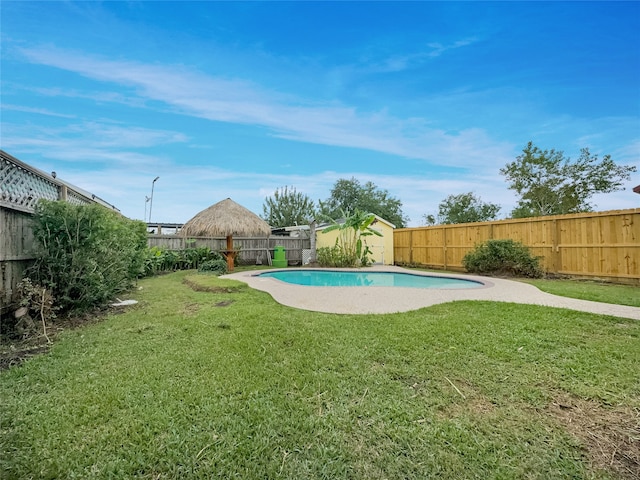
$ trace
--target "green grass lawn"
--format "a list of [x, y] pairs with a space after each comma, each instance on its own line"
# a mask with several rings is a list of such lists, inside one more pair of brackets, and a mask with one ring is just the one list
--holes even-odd
[[629, 285], [622, 285], [585, 280], [559, 279], [548, 280], [546, 279], [527, 279], [526, 282], [534, 285], [541, 290], [552, 294], [569, 297], [600, 302], [640, 307], [640, 287]]
[[[548, 293], [568, 297], [599, 302], [640, 307], [640, 287], [632, 285], [625, 285], [581, 279], [529, 279], [517, 278], [516, 280], [532, 284], [541, 290]], [[448, 271], [429, 269], [417, 267], [411, 269], [433, 273], [441, 273], [462, 274], [458, 271]]]
[[393, 315], [338, 315], [308, 312], [279, 305], [270, 296], [234, 281], [181, 272], [142, 281], [135, 295], [140, 304], [98, 323], [62, 333], [48, 353], [0, 373], [0, 470], [2, 479], [107, 478], [178, 479], [597, 479], [635, 478], [640, 472], [640, 321], [535, 306], [485, 302], [456, 302]]

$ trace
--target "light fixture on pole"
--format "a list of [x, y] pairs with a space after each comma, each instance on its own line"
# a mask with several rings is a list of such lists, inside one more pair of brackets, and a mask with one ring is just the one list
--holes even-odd
[[149, 203], [150, 199], [150, 197], [145, 195], [145, 211], [144, 216], [143, 218], [146, 223], [147, 220], [147, 204]]
[[150, 200], [149, 215], [149, 223], [151, 223], [152, 208], [153, 202], [153, 198], [154, 188], [155, 182], [161, 177], [157, 176], [152, 182], [152, 188]]

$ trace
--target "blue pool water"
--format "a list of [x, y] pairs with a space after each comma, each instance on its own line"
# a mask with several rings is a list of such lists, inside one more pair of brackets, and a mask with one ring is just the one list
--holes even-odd
[[270, 277], [292, 284], [308, 286], [330, 286], [334, 287], [363, 286], [404, 287], [442, 289], [462, 289], [483, 287], [482, 283], [477, 281], [445, 277], [441, 277], [392, 272], [316, 270], [302, 270], [287, 270], [262, 273], [259, 277]]

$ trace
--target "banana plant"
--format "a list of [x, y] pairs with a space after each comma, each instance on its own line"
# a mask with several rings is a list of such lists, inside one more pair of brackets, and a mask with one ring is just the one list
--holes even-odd
[[357, 209], [352, 213], [348, 214], [342, 210], [344, 221], [338, 221], [331, 219], [332, 224], [321, 231], [324, 233], [338, 230], [339, 234], [336, 240], [336, 246], [340, 247], [348, 264], [344, 266], [367, 266], [370, 262], [369, 255], [372, 253], [363, 237], [374, 235], [379, 236], [383, 236], [380, 232], [370, 227], [376, 219], [374, 213], [367, 213]]

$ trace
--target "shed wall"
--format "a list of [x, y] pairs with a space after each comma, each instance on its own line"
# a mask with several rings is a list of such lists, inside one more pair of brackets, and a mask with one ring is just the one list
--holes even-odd
[[[383, 236], [379, 237], [374, 235], [363, 237], [372, 252], [371, 257], [374, 263], [379, 264], [394, 265], [394, 229], [386, 223], [378, 221], [371, 227], [381, 232]], [[339, 234], [339, 230], [334, 230], [329, 232], [323, 233], [321, 228], [316, 231], [317, 239], [317, 248], [328, 247], [333, 247]]]

